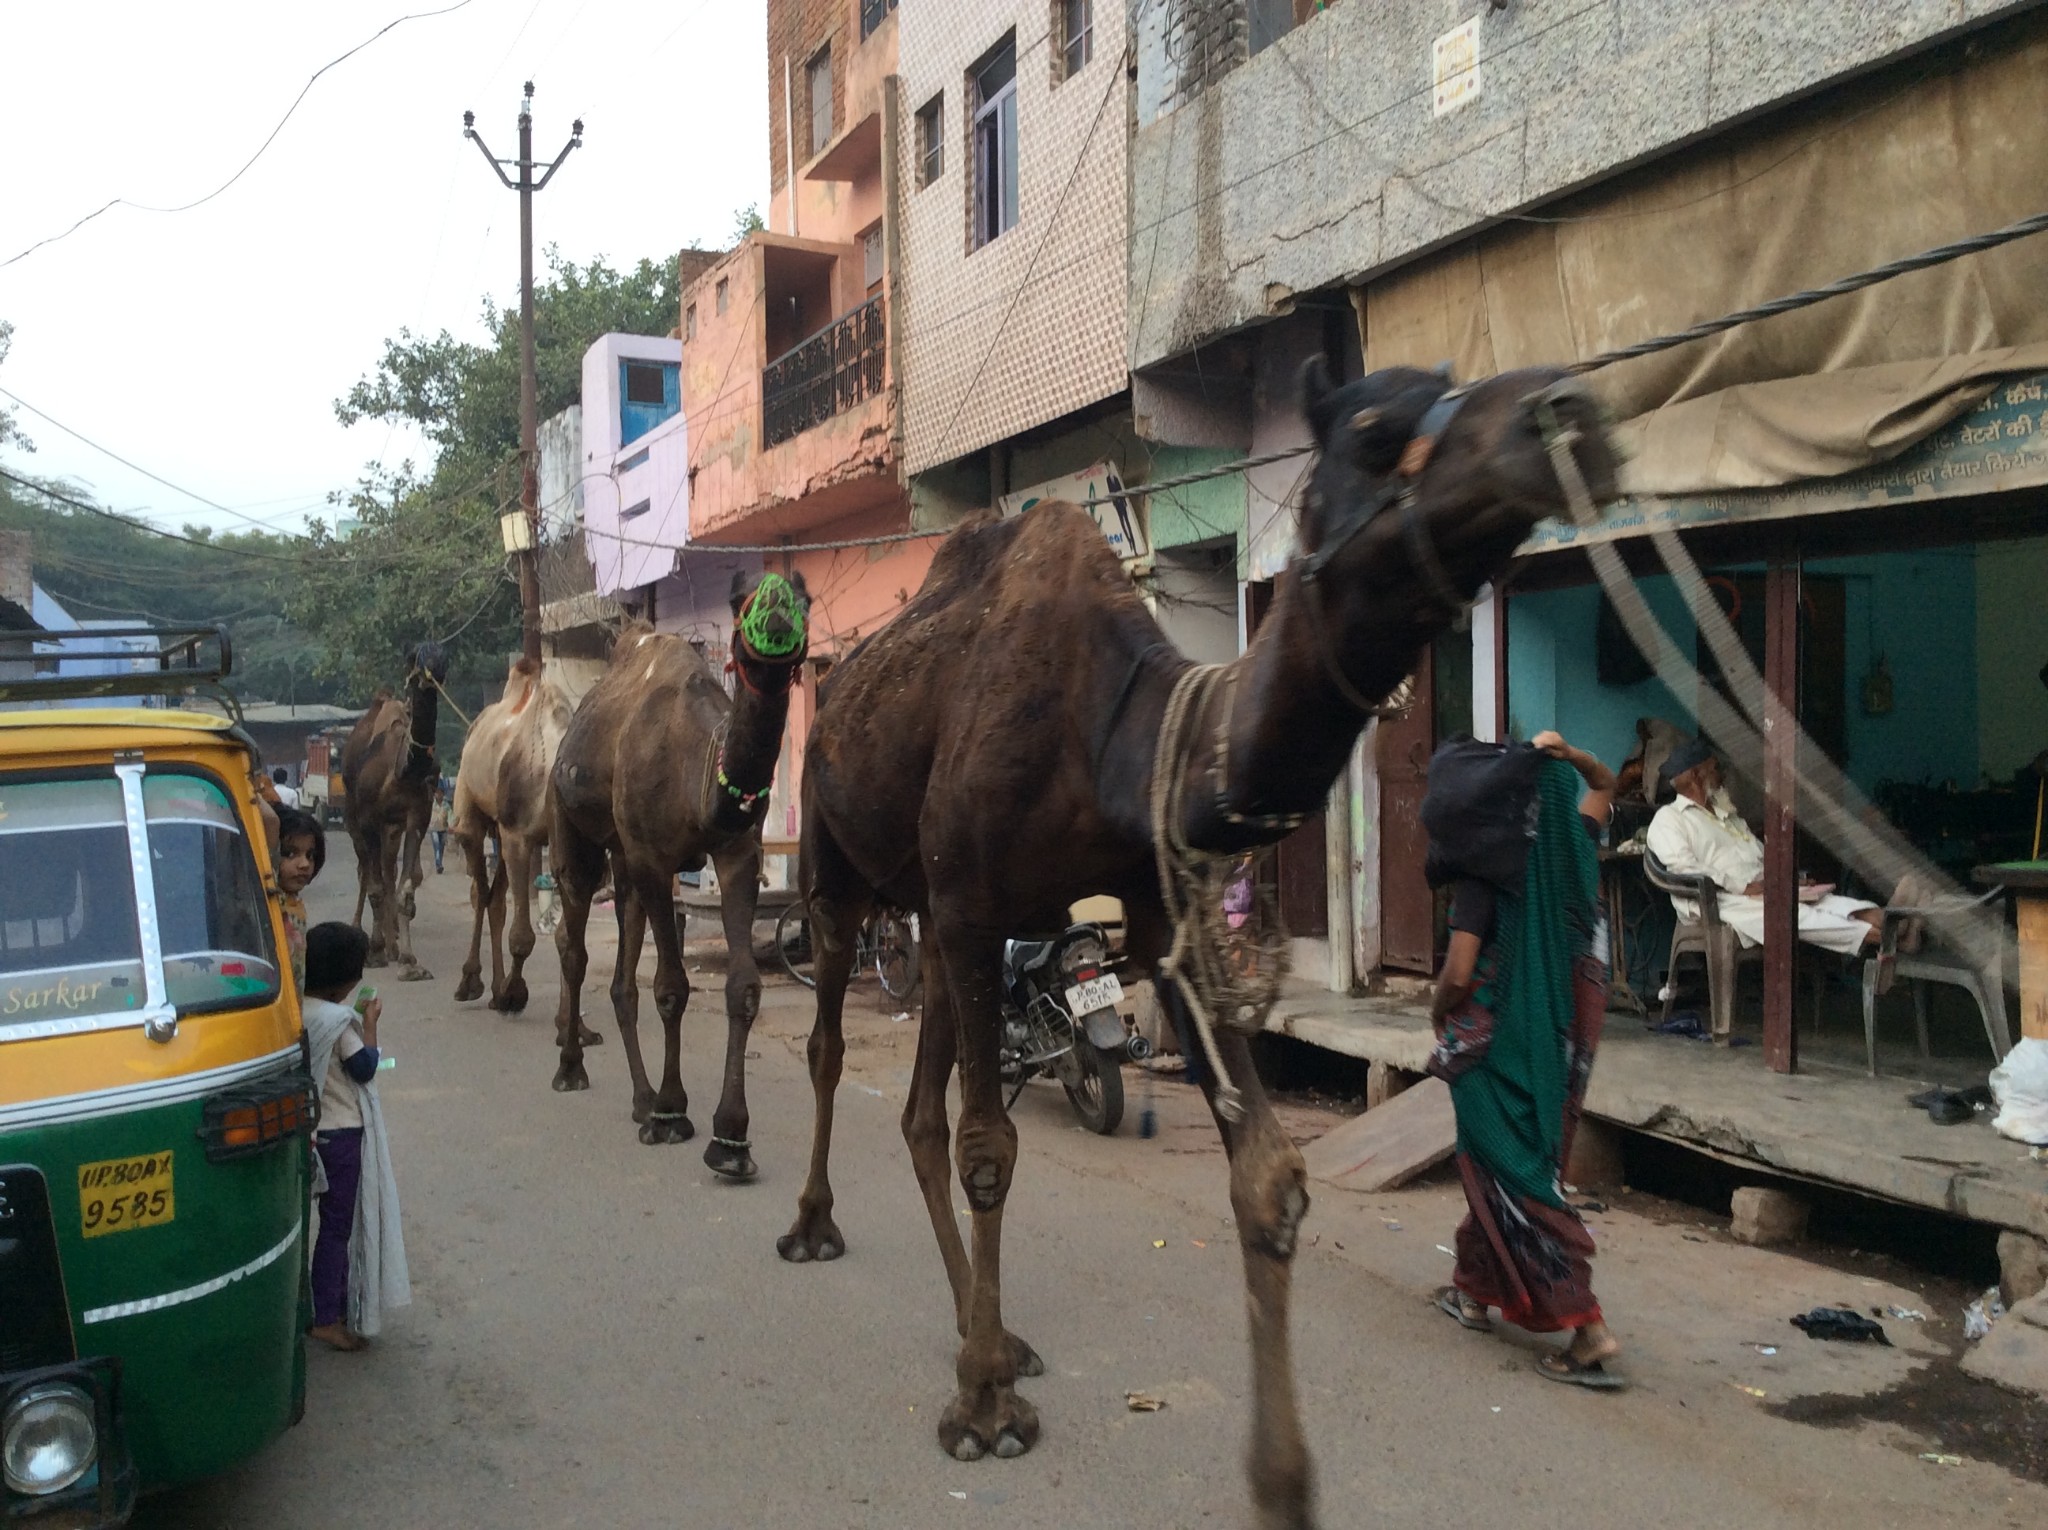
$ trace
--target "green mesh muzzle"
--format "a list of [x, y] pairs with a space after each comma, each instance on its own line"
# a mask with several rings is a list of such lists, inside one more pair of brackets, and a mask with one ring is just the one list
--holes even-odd
[[743, 605], [738, 622], [739, 633], [750, 650], [762, 658], [772, 660], [786, 659], [802, 649], [806, 640], [806, 621], [804, 607], [791, 583], [779, 574], [767, 573]]

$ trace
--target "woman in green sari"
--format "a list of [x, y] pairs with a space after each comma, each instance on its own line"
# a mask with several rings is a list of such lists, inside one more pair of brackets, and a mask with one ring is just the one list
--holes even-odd
[[[1616, 778], [1599, 760], [1546, 732], [1527, 745], [1549, 757], [1534, 763], [1526, 868], [1514, 886], [1462, 874], [1455, 878], [1449, 948], [1431, 1014], [1439, 1038], [1428, 1069], [1451, 1086], [1458, 1127], [1457, 1160], [1469, 1210], [1457, 1233], [1453, 1284], [1438, 1294], [1438, 1306], [1468, 1329], [1490, 1330], [1489, 1307], [1528, 1332], [1573, 1332], [1570, 1344], [1541, 1358], [1539, 1368], [1549, 1379], [1609, 1390], [1625, 1384], [1604, 1367], [1619, 1351], [1591, 1287], [1592, 1238], [1563, 1195], [1562, 1178], [1605, 1015], [1607, 939], [1600, 907], [1596, 842], [1610, 810]], [[1433, 842], [1432, 855], [1456, 870], [1459, 855]]]

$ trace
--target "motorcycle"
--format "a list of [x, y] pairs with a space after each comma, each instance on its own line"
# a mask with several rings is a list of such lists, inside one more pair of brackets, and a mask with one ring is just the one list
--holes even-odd
[[1081, 1123], [1096, 1134], [1114, 1134], [1124, 1112], [1121, 1060], [1143, 1061], [1152, 1050], [1145, 1038], [1127, 1032], [1116, 1007], [1124, 993], [1103, 927], [1083, 922], [1050, 941], [1006, 940], [1003, 959], [1003, 1036], [1000, 1054], [1000, 1077], [1012, 1087], [1007, 1104], [1013, 1107], [1027, 1082], [1037, 1076], [1057, 1077]]

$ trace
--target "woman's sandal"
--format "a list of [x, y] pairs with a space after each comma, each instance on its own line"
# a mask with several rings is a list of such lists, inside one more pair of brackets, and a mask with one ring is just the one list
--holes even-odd
[[1546, 1378], [1566, 1384], [1597, 1390], [1623, 1390], [1629, 1385], [1624, 1377], [1605, 1371], [1602, 1361], [1582, 1362], [1571, 1355], [1567, 1349], [1540, 1356], [1536, 1368]]
[[1477, 1317], [1466, 1306], [1466, 1299], [1453, 1287], [1447, 1286], [1439, 1289], [1435, 1298], [1436, 1307], [1459, 1323], [1461, 1327], [1477, 1332], [1491, 1332], [1493, 1326], [1484, 1309], [1473, 1303], [1473, 1308], [1477, 1310]]

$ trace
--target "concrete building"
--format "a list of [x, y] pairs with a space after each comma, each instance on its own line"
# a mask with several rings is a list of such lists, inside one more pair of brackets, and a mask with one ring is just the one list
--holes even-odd
[[[1744, 0], [1694, 8], [1627, 0], [1572, 8], [1446, 0], [1270, 5], [1254, 0], [1134, 0], [1129, 353], [1138, 433], [1153, 443], [1253, 453], [1301, 442], [1291, 376], [1316, 351], [1349, 377], [1385, 365], [1451, 362], [1459, 377], [1583, 358], [2030, 214], [2035, 150], [2012, 137], [2047, 104], [2039, 8], [2021, 0], [1843, 6]], [[1986, 637], [2034, 563], [2041, 502], [2029, 435], [2008, 446], [2028, 391], [2048, 360], [2038, 289], [2048, 255], [2035, 240], [1599, 375], [1596, 384], [1619, 423], [1640, 514], [1617, 517], [1614, 535], [1678, 527], [1764, 653], [1764, 560], [1796, 570], [1829, 636], [1809, 652], [1807, 730], [1871, 791], [2004, 781], [2048, 718], [2048, 693]], [[1693, 726], [1692, 700], [1646, 680], [1600, 679], [1600, 594], [1571, 532], [1547, 527], [1508, 596], [1481, 604], [1470, 629], [1420, 656], [1421, 701], [1408, 718], [1370, 731], [1326, 818], [1282, 847], [1280, 892], [1292, 930], [1328, 933], [1326, 980], [1337, 989], [1435, 966], [1442, 928], [1422, 871], [1414, 810], [1437, 738], [1555, 727], [1618, 762], [1645, 715]], [[1294, 552], [1291, 461], [1249, 473], [1248, 590], [1280, 575]], [[1668, 579], [1648, 589], [1682, 646], [1696, 641]], [[1975, 497], [1990, 483], [2008, 492], [1987, 522]], [[1662, 964], [1652, 921], [1635, 953]], [[1900, 501], [1944, 499], [1950, 510], [1902, 512]], [[1906, 555], [1901, 538], [1942, 549]]]

